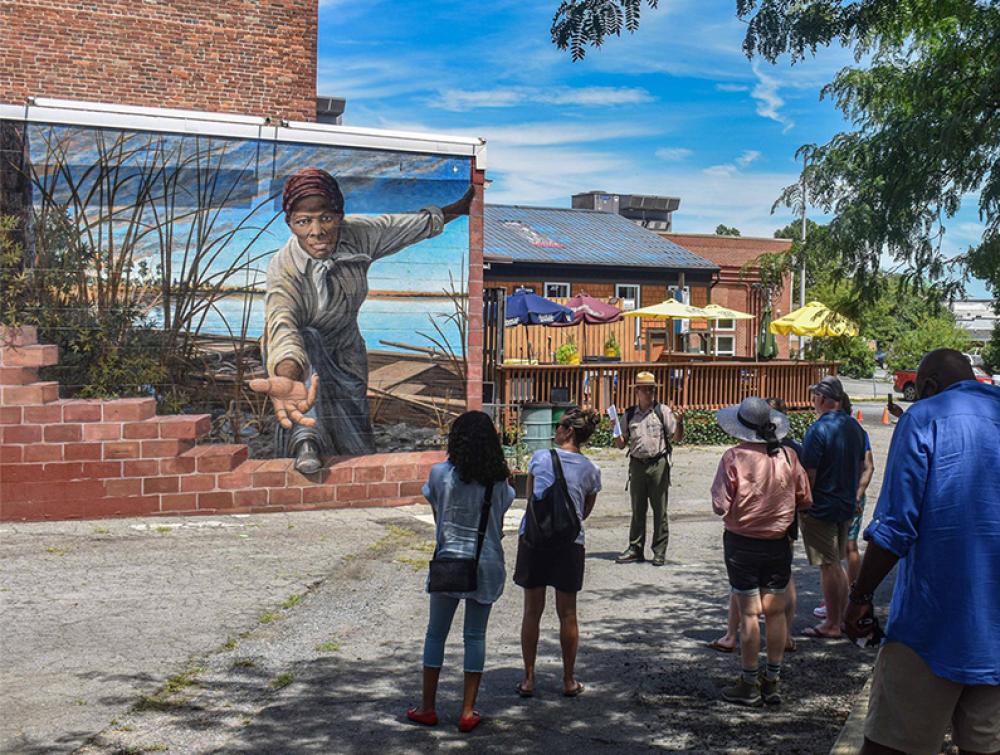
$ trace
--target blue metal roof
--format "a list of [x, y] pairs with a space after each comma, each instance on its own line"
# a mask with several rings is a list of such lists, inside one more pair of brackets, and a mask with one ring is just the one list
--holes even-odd
[[665, 268], [710, 271], [719, 269], [717, 265], [619, 215], [600, 211], [562, 208], [546, 208], [487, 204], [484, 208], [484, 255], [514, 262], [603, 266]]

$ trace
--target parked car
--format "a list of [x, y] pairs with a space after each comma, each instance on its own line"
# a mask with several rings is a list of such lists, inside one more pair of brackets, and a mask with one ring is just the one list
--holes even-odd
[[[902, 393], [904, 401], [915, 401], [918, 397], [916, 382], [916, 370], [896, 370], [894, 377], [894, 391]], [[983, 370], [977, 367], [973, 367], [973, 372], [977, 381], [986, 384], [993, 385], [994, 382], [991, 376]]]

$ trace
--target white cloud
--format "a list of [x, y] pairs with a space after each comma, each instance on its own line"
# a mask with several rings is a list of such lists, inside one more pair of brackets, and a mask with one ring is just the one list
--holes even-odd
[[525, 87], [509, 87], [480, 90], [447, 89], [442, 91], [427, 104], [441, 109], [459, 111], [481, 108], [503, 108], [534, 104], [597, 107], [648, 103], [655, 99], [647, 90], [636, 87], [549, 87], [545, 88]]
[[743, 152], [740, 156], [736, 158], [736, 165], [742, 168], [749, 165], [761, 156], [761, 152], [756, 150], [748, 150]]
[[655, 151], [655, 156], [663, 160], [672, 162], [679, 161], [691, 156], [693, 154], [692, 150], [684, 148], [660, 148]]
[[783, 133], [794, 127], [794, 122], [780, 111], [785, 102], [778, 94], [779, 84], [777, 79], [761, 71], [759, 65], [755, 63], [752, 68], [758, 80], [751, 92], [751, 97], [757, 102], [756, 111], [758, 115], [780, 123], [783, 127]]
[[750, 90], [750, 87], [744, 85], [736, 84], [717, 83], [714, 88], [718, 91], [727, 92], [745, 92]]

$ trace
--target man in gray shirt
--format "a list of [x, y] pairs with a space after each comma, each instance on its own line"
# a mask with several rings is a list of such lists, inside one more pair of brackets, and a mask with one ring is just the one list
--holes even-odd
[[640, 372], [637, 376], [636, 389], [637, 405], [626, 410], [622, 427], [622, 435], [614, 439], [618, 448], [629, 447], [629, 486], [632, 511], [628, 546], [616, 559], [618, 563], [632, 563], [644, 561], [644, 546], [646, 535], [646, 512], [649, 507], [653, 512], [652, 561], [653, 566], [664, 566], [669, 534], [667, 508], [670, 479], [670, 440], [680, 440], [683, 431], [680, 423], [670, 408], [655, 401], [655, 376], [649, 372]]

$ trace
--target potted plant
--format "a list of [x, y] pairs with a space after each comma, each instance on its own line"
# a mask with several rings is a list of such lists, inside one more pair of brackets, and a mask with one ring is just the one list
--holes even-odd
[[527, 478], [528, 447], [523, 438], [523, 427], [516, 425], [511, 425], [504, 428], [503, 435], [503, 449], [505, 458], [511, 471], [510, 483], [514, 489], [516, 498], [527, 498]]
[[605, 342], [603, 348], [605, 357], [612, 358], [621, 358], [621, 348], [615, 337], [614, 333], [612, 333]]
[[558, 364], [571, 365], [575, 365], [580, 364], [580, 354], [574, 338], [571, 336], [567, 341], [556, 349], [555, 354], [555, 359]]

